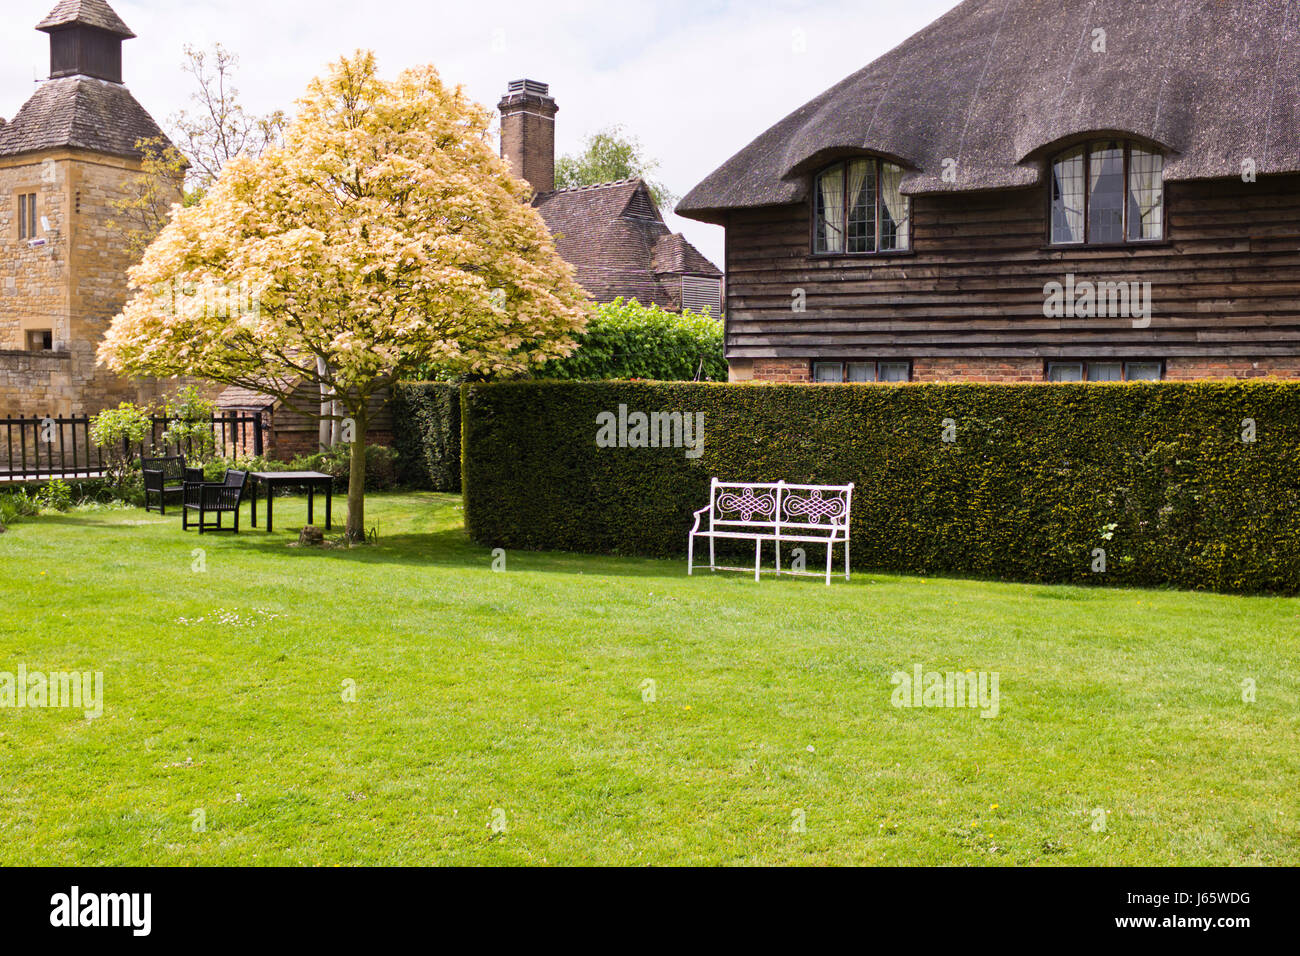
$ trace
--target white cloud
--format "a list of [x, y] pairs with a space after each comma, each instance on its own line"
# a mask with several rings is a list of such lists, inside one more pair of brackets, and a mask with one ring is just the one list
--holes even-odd
[[[913, 0], [901, 5], [891, 0], [768, 0], [765, 4], [735, 0], [626, 0], [616, 3], [587, 0], [449, 2], [445, 0], [349, 0], [108, 0], [139, 37], [127, 43], [123, 57], [126, 84], [160, 123], [184, 106], [190, 89], [180, 71], [183, 45], [221, 43], [241, 55], [239, 85], [245, 105], [260, 111], [288, 107], [327, 62], [359, 47], [375, 49], [386, 72], [419, 63], [434, 63], [445, 80], [460, 83], [479, 101], [494, 106], [510, 79], [526, 77], [548, 82], [559, 105], [557, 150], [576, 150], [586, 135], [617, 122], [627, 127], [661, 163], [660, 176], [676, 193], [683, 194], [740, 148], [791, 111], [894, 46], [957, 4], [955, 0]], [[48, 69], [48, 38], [31, 29], [55, 4], [55, 0], [5, 0], [5, 29], [0, 39], [0, 114], [11, 119]], [[722, 229], [669, 216], [669, 222], [721, 266], [723, 255]], [[803, 38], [804, 52], [796, 52], [796, 30]]]

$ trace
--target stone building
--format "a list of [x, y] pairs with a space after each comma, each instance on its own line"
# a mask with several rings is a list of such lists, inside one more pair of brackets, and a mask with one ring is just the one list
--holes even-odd
[[96, 365], [97, 344], [127, 299], [127, 271], [133, 259], [120, 230], [109, 226], [116, 217], [111, 205], [142, 170], [138, 141], [165, 137], [158, 125], [122, 83], [122, 43], [136, 36], [104, 0], [62, 0], [36, 28], [50, 36], [50, 76], [8, 124], [0, 118], [0, 416], [91, 414], [122, 401], [150, 401], [158, 396], [157, 383], [131, 383]]

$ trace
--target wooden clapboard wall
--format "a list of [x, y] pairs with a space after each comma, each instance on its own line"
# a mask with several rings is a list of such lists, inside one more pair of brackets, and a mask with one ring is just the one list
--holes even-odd
[[[1154, 358], [1230, 356], [1300, 356], [1300, 176], [1264, 177], [1252, 185], [1233, 179], [1166, 184], [1166, 240], [1158, 244], [1083, 250], [1052, 250], [1048, 245], [1046, 188], [916, 197], [913, 201], [912, 253], [879, 257], [811, 256], [809, 203], [730, 212], [726, 225], [728, 358], [749, 358], [1094, 357]], [[1080, 280], [1151, 281], [1154, 312], [1149, 329], [1136, 329], [1128, 318], [1044, 318], [1044, 284], [1064, 281], [1068, 272]], [[791, 309], [798, 289], [806, 293], [806, 312]]]

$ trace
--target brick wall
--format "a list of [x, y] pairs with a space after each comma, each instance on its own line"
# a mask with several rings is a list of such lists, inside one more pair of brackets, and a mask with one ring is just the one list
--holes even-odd
[[913, 381], [928, 383], [959, 382], [986, 383], [1027, 383], [1044, 381], [1044, 362], [1040, 359], [977, 359], [955, 358], [927, 358], [915, 360], [913, 364]]
[[797, 383], [806, 383], [811, 381], [811, 362], [807, 360], [769, 359], [754, 359], [751, 380], [766, 382]]
[[1235, 358], [1177, 358], [1166, 361], [1166, 380], [1227, 379], [1275, 378], [1290, 379], [1300, 379], [1300, 358], [1263, 358], [1255, 360]]
[[[1009, 359], [925, 358], [913, 361], [913, 382], [925, 383], [962, 382], [981, 383], [1032, 383], [1045, 381], [1045, 361], [1037, 358]], [[1224, 357], [1220, 358], [1172, 358], [1166, 361], [1166, 381], [1269, 378], [1300, 379], [1300, 358], [1270, 358], [1250, 359]], [[811, 381], [811, 360], [758, 360], [753, 361], [753, 379], [757, 381], [799, 383]]]

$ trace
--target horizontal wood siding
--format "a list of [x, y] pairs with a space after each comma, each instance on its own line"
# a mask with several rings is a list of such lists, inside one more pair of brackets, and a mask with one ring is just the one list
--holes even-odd
[[[1085, 250], [1048, 249], [1045, 194], [1042, 188], [975, 194], [918, 197], [913, 203], [913, 253], [882, 257], [810, 256], [810, 215], [808, 203], [732, 212], [727, 221], [727, 352], [730, 359], [986, 357], [996, 358], [1121, 357], [1300, 356], [1300, 176], [1267, 177], [1253, 184], [1222, 180], [1166, 184], [1166, 241], [1155, 245]], [[1064, 281], [1068, 272], [1083, 280], [1152, 282], [1151, 327], [1138, 330], [1128, 318], [1044, 318], [1044, 284]], [[806, 292], [806, 312], [791, 309], [798, 288]]]

